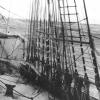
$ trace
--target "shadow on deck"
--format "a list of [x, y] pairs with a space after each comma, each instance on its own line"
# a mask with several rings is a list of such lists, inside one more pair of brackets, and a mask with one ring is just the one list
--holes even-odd
[[[36, 68], [32, 65], [28, 63], [26, 63], [26, 65], [21, 64], [20, 71], [19, 71], [22, 77], [26, 82], [28, 84], [30, 84], [34, 86], [35, 85], [36, 85], [47, 91], [52, 95], [54, 96], [52, 97], [56, 97], [62, 100], [77, 100], [75, 99], [80, 100], [84, 100], [84, 99], [77, 99], [75, 95], [73, 96], [71, 92], [67, 92], [63, 89], [56, 86], [55, 85], [53, 81], [48, 80], [46, 76], [38, 72], [38, 70], [36, 70]], [[86, 93], [81, 92], [83, 93], [81, 93], [82, 97], [82, 98], [86, 97]], [[89, 97], [90, 100], [97, 100], [97, 99], [93, 97]], [[88, 100], [86, 98], [85, 100]], [[71, 89], [73, 89], [72, 87]], [[75, 90], [74, 92], [76, 92]]]

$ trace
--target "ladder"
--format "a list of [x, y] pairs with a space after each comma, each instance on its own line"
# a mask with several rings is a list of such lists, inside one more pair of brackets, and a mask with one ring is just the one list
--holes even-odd
[[[58, 4], [59, 8], [60, 19], [62, 23], [64, 28], [64, 32], [65, 40], [67, 39], [67, 42], [68, 40], [70, 46], [65, 49], [67, 49], [66, 52], [67, 50], [66, 56], [69, 58], [67, 59], [71, 58], [71, 60], [72, 64], [67, 63], [69, 64], [66, 66], [73, 67], [73, 69], [77, 69], [79, 73], [83, 78], [84, 74], [84, 73], [88, 73], [89, 79], [93, 81], [95, 80], [94, 77], [95, 75], [93, 67], [94, 67], [93, 64], [92, 57], [90, 52], [91, 50], [89, 46], [90, 45], [89, 42], [89, 38], [87, 34], [89, 33], [83, 33], [82, 30], [80, 23], [79, 16], [77, 8], [77, 4], [76, 0], [58, 0]], [[68, 55], [69, 51], [70, 49], [71, 51], [71, 56]], [[65, 45], [67, 45], [66, 43], [65, 41]], [[75, 42], [78, 41], [77, 43]]]

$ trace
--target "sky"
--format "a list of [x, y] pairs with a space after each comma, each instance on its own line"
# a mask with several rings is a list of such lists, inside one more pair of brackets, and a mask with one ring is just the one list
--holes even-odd
[[86, 5], [89, 19], [89, 22], [94, 23], [100, 24], [100, 0], [84, 0], [86, 1]]
[[[0, 14], [2, 14], [6, 16], [18, 18], [29, 18], [29, 13], [31, 2], [33, 0], [0, 0], [0, 6], [4, 7], [5, 8], [11, 12], [15, 13], [14, 14], [8, 13], [8, 12], [1, 8], [0, 9]], [[100, 10], [99, 12], [100, 8], [100, 0], [84, 0], [86, 1], [86, 5], [88, 14], [89, 22], [92, 24], [100, 24], [100, 12], [99, 14]], [[83, 0], [76, 0], [77, 2], [80, 1], [79, 2]], [[81, 10], [81, 7], [80, 8]]]

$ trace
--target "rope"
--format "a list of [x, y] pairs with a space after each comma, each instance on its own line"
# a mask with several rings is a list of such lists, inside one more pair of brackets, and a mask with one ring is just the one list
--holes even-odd
[[7, 57], [11, 56], [15, 50], [16, 49], [14, 49], [16, 45], [17, 39], [16, 40], [14, 46], [13, 44], [13, 49], [11, 53], [11, 55], [10, 53]]
[[95, 39], [100, 39], [99, 37], [92, 35], [92, 37], [97, 38]]
[[[11, 82], [16, 83], [18, 82], [12, 81], [11, 81], [7, 79], [0, 77], [1, 79]], [[0, 81], [1, 81], [1, 80], [0, 79]]]
[[[26, 96], [19, 92], [14, 89], [13, 89], [15, 92], [19, 94], [23, 97], [28, 98], [26, 99], [31, 99], [32, 100], [38, 96], [41, 92], [34, 96], [35, 97], [30, 97]], [[4, 84], [5, 86], [6, 82], [5, 84], [4, 82], [0, 80], [0, 82]], [[0, 85], [2, 87], [5, 89], [4, 87]]]
[[[7, 25], [6, 29], [6, 33], [8, 33], [8, 26], [10, 15], [10, 7], [9, 9], [9, 15], [6, 23]], [[2, 57], [4, 49], [5, 41], [4, 39], [3, 47], [2, 51], [1, 56]], [[5, 8], [0, 5], [1, 8], [7, 10]], [[7, 56], [8, 56], [8, 55], [7, 54]]]
[[7, 57], [8, 55], [5, 49], [3, 45], [6, 43], [5, 42], [4, 40], [3, 44], [2, 46], [2, 42], [1, 44], [0, 42], [2, 50], [1, 54], [1, 58], [3, 55], [3, 51], [6, 55]]
[[[81, 54], [74, 60], [76, 61], [83, 55]], [[70, 64], [69, 67], [73, 65], [74, 62]], [[88, 47], [83, 51], [85, 52], [86, 51]]]

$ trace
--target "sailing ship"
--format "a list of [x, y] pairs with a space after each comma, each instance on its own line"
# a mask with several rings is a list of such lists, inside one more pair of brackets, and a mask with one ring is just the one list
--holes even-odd
[[[90, 93], [90, 89], [91, 85], [95, 86], [97, 89], [99, 94], [99, 91], [100, 93], [99, 86], [100, 86], [99, 73], [95, 51], [95, 47], [89, 24], [87, 12], [85, 2], [85, 0], [81, 0], [82, 4], [83, 11], [80, 13], [83, 13], [82, 18], [82, 20], [80, 16], [81, 16], [79, 12], [80, 8], [78, 8], [78, 2], [80, 1], [74, 0], [43, 0], [45, 1], [37, 0], [33, 0], [32, 3], [32, 7], [30, 15], [29, 26], [29, 33], [27, 36], [27, 41], [25, 41], [19, 36], [11, 35], [2, 35], [2, 38], [15, 37], [20, 38], [23, 42], [23, 61], [15, 61], [19, 64], [17, 68], [20, 74], [20, 77], [28, 84], [32, 85], [32, 86], [36, 85], [47, 91], [49, 91], [47, 92], [53, 96], [48, 98], [51, 99], [56, 100], [56, 98], [63, 100], [96, 100], [100, 97], [95, 97]], [[11, 65], [11, 59], [8, 58], [10, 57], [6, 57], [7, 61], [3, 59], [4, 62], [8, 62], [8, 60]], [[6, 91], [6, 95], [11, 96], [12, 96], [12, 92], [10, 93]], [[34, 98], [28, 97], [26, 98], [33, 100]], [[8, 89], [9, 85], [6, 85], [7, 89]], [[12, 91], [14, 87], [13, 85], [12, 89], [10, 88]], [[24, 44], [27, 44], [27, 48], [25, 47], [26, 45]]]

